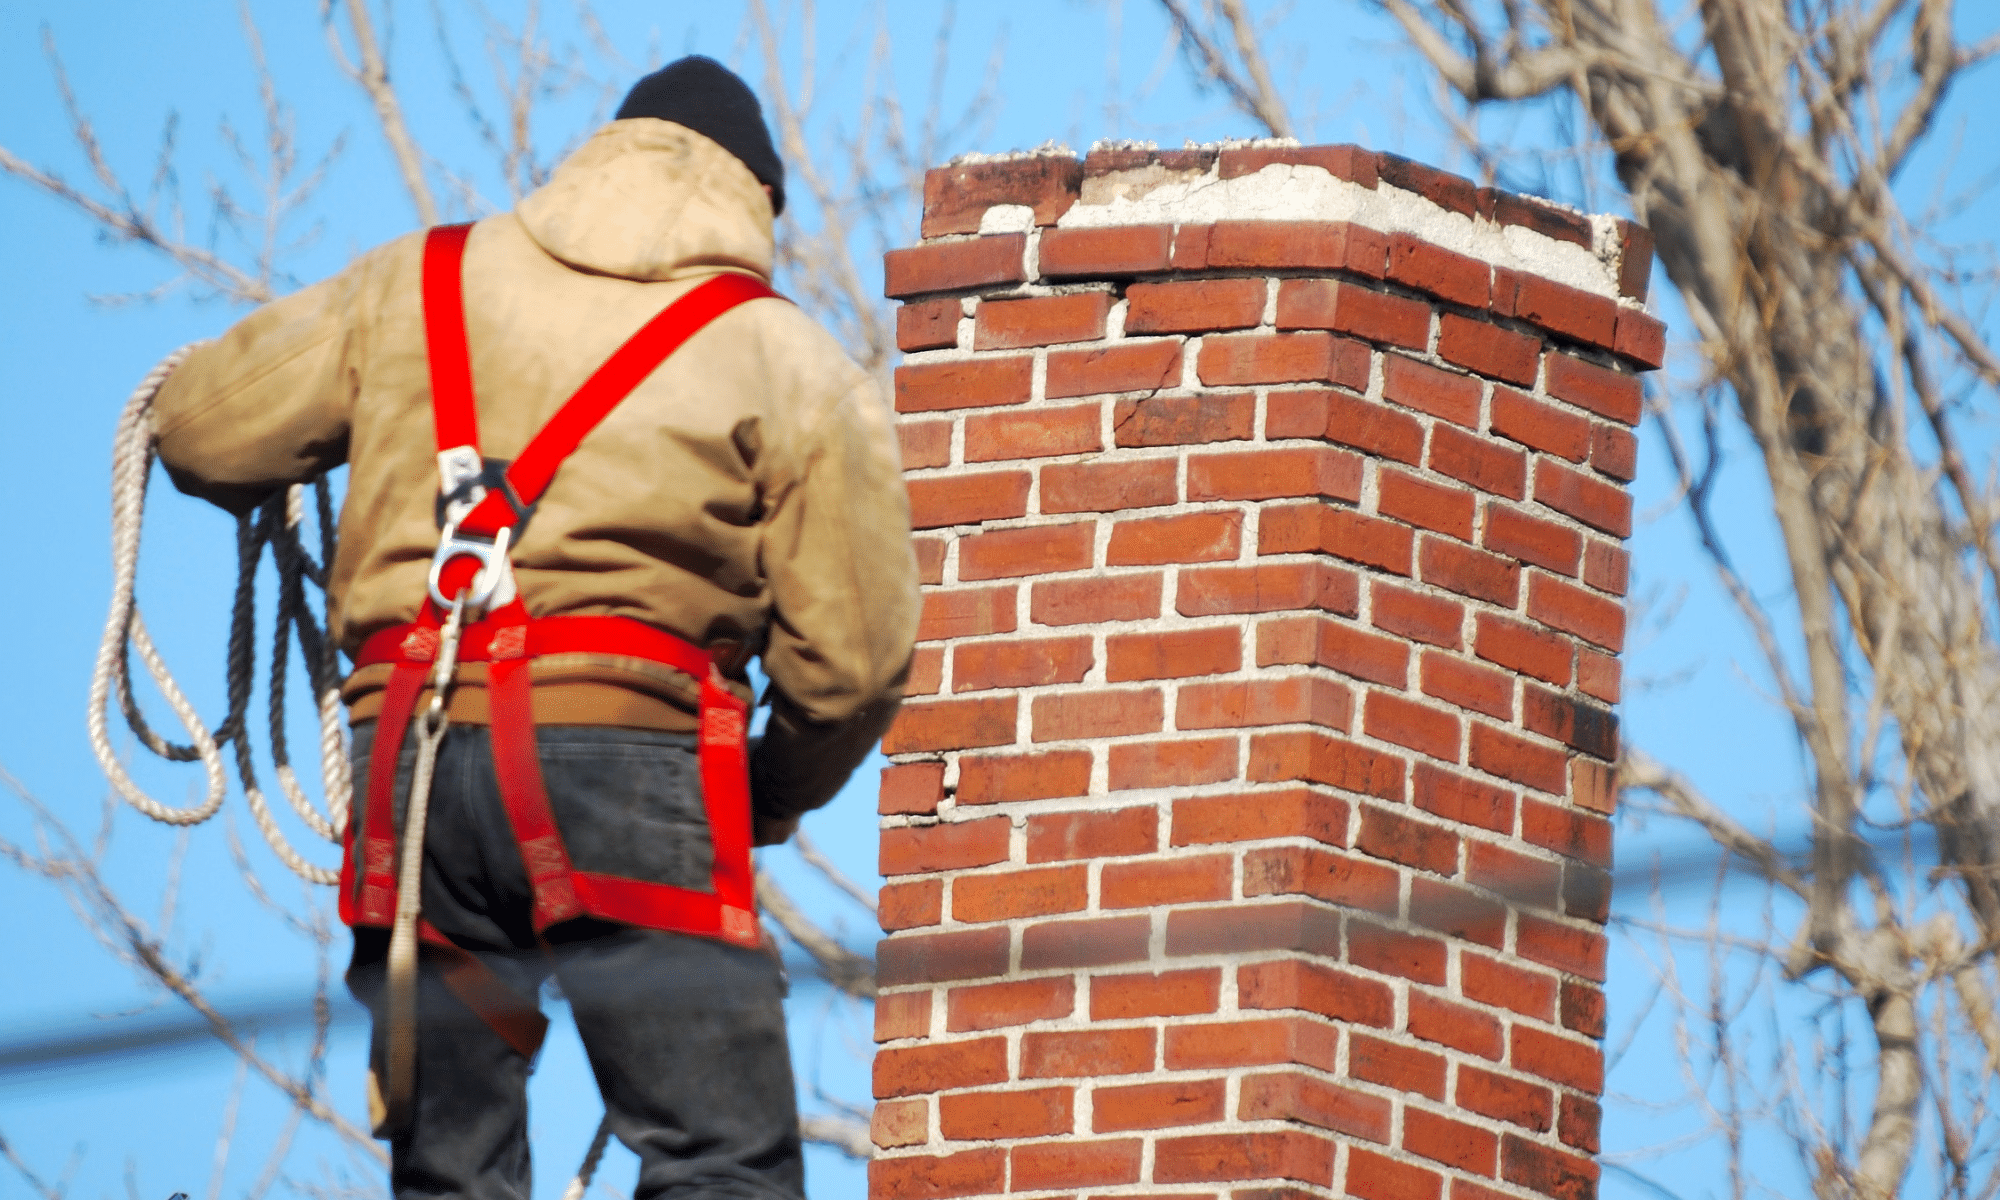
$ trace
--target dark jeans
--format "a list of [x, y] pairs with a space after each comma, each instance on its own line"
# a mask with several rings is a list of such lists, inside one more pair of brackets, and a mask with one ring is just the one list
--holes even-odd
[[[531, 926], [532, 894], [496, 788], [488, 729], [463, 725], [448, 732], [437, 765], [425, 837], [423, 917], [527, 997], [553, 974], [567, 997], [616, 1135], [641, 1158], [634, 1199], [798, 1200], [803, 1194], [803, 1167], [778, 965], [769, 955], [712, 940], [583, 920], [552, 927], [539, 944]], [[426, 966], [420, 969], [417, 1089], [412, 1124], [392, 1140], [391, 1182], [397, 1197], [528, 1200], [530, 1185], [525, 1084], [533, 1065], [475, 1015]], [[604, 840], [612, 830], [575, 828], [581, 823], [618, 824], [635, 808], [672, 810], [639, 814], [638, 827], [652, 834], [699, 810], [699, 797], [660, 797], [662, 780], [693, 780], [691, 736], [605, 728], [552, 726], [537, 730], [545, 781], [568, 843]], [[385, 930], [358, 929], [347, 983], [376, 1019], [370, 1058], [379, 1068], [386, 1050]], [[650, 847], [662, 862], [708, 860], [705, 825], [697, 847]], [[373, 724], [355, 729], [356, 779], [364, 788]], [[415, 750], [406, 742], [398, 792], [406, 791]]]

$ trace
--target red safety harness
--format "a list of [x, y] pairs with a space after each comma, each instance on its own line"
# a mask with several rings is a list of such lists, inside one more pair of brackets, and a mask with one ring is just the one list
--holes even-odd
[[[510, 465], [481, 459], [463, 305], [462, 261], [470, 225], [433, 228], [425, 244], [423, 291], [444, 526], [421, 615], [415, 622], [381, 631], [365, 641], [355, 665], [391, 664], [368, 770], [368, 801], [359, 838], [349, 837], [341, 876], [340, 915], [348, 925], [389, 926], [397, 910], [396, 841], [392, 800], [400, 749], [439, 646], [446, 615], [463, 588], [486, 615], [464, 625], [458, 659], [488, 663], [492, 745], [501, 798], [533, 886], [535, 930], [580, 916], [715, 938], [741, 946], [757, 946], [746, 747], [748, 705], [727, 689], [710, 654], [662, 629], [619, 616], [531, 617], [515, 589], [506, 554], [560, 465], [597, 424], [677, 348], [721, 314], [746, 301], [776, 296], [763, 282], [735, 274], [718, 275], [683, 296], [642, 327], [585, 382]], [[540, 656], [574, 653], [609, 654], [664, 663], [701, 681], [697, 759], [713, 848], [710, 892], [574, 869], [553, 817], [538, 760], [532, 708], [530, 662]], [[435, 946], [445, 941], [426, 922], [422, 938]]]

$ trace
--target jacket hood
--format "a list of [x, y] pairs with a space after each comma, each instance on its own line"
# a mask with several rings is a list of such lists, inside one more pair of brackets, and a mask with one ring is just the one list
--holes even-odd
[[515, 214], [532, 240], [554, 258], [580, 270], [638, 280], [662, 280], [723, 269], [745, 270], [768, 280], [774, 256], [771, 205], [754, 175], [739, 159], [710, 139], [678, 124], [654, 118], [631, 118], [606, 124], [555, 170], [549, 182], [520, 201]]

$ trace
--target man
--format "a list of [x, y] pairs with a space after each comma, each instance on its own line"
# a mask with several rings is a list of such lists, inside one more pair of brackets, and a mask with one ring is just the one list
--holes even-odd
[[[748, 766], [756, 845], [779, 843], [838, 789], [894, 716], [910, 656], [918, 604], [907, 504], [890, 417], [871, 379], [795, 306], [765, 294], [784, 177], [754, 94], [723, 66], [697, 56], [641, 80], [616, 115], [515, 210], [458, 233], [413, 234], [367, 253], [336, 277], [259, 310], [179, 366], [154, 402], [159, 454], [179, 488], [242, 514], [284, 486], [346, 462], [351, 469], [329, 589], [335, 635], [359, 664], [347, 682], [357, 781], [341, 907], [357, 931], [349, 984], [375, 1015], [375, 1068], [383, 1070], [392, 833], [408, 810], [426, 675], [454, 598], [471, 608], [428, 798], [420, 895], [427, 944], [419, 974], [413, 1089], [390, 1135], [397, 1195], [526, 1199], [529, 1189], [524, 1085], [540, 1035], [534, 993], [552, 972], [570, 1001], [616, 1133], [642, 1160], [636, 1197], [800, 1197], [803, 1175], [777, 968], [742, 911], [719, 902], [735, 835], [706, 730], [748, 695], [743, 663], [761, 654], [771, 716]], [[581, 437], [542, 492], [524, 504], [505, 468], [616, 350], [702, 290], [735, 289], [729, 306], [699, 324]], [[477, 524], [477, 500], [505, 497], [498, 545], [523, 606], [426, 593], [441, 525]], [[549, 652], [539, 630], [612, 626], [715, 658], [721, 673], [614, 643]], [[469, 364], [477, 431], [450, 447], [441, 370], [455, 336]], [[505, 716], [527, 730], [529, 785], [509, 762]], [[560, 836], [535, 840], [522, 826], [538, 803]], [[508, 708], [523, 637], [528, 647], [518, 708]], [[514, 659], [493, 630], [513, 610]]]

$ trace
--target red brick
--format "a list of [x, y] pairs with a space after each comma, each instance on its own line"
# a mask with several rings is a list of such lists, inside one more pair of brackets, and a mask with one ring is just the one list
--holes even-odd
[[1621, 662], [1616, 657], [1600, 653], [1585, 647], [1579, 649], [1577, 669], [1577, 686], [1591, 696], [1610, 704], [1617, 704], [1621, 699]]
[[1088, 811], [1034, 816], [1029, 819], [1026, 832], [1027, 862], [1034, 863], [1129, 856], [1154, 852], [1158, 847], [1158, 810], [1150, 806], [1137, 806], [1111, 811]]
[[1508, 911], [1504, 905], [1461, 886], [1419, 876], [1412, 881], [1409, 920], [1416, 925], [1498, 950], [1504, 947]]
[[1258, 549], [1260, 555], [1321, 552], [1405, 576], [1411, 575], [1414, 533], [1405, 526], [1331, 505], [1310, 503], [1266, 508], [1261, 516]]
[[1372, 805], [1364, 805], [1356, 847], [1371, 856], [1397, 862], [1416, 869], [1448, 876], [1457, 874], [1458, 854], [1458, 838], [1446, 828], [1409, 818]]
[[1305, 781], [1397, 801], [1404, 799], [1406, 763], [1402, 759], [1360, 746], [1350, 741], [1310, 730], [1252, 735], [1247, 778], [1256, 782]]
[[1385, 637], [1330, 620], [1285, 618], [1266, 621], [1259, 627], [1257, 653], [1260, 667], [1288, 663], [1304, 663], [1324, 666], [1344, 674], [1401, 689], [1406, 684], [1410, 645], [1399, 638]]
[[1414, 1037], [1496, 1062], [1502, 1058], [1504, 1046], [1504, 1036], [1501, 1024], [1497, 1019], [1476, 1008], [1437, 997], [1417, 989], [1411, 989], [1408, 1002], [1408, 1030]]
[[1220, 971], [1211, 967], [1142, 974], [1092, 976], [1091, 986], [1090, 1019], [1098, 1022], [1149, 1017], [1182, 1016], [1211, 1013], [1219, 1006]]
[[1617, 716], [1606, 710], [1564, 694], [1530, 684], [1523, 693], [1522, 725], [1529, 731], [1564, 742], [1573, 748], [1607, 761], [1616, 759], [1618, 751]]
[[1362, 466], [1360, 455], [1328, 447], [1257, 450], [1190, 456], [1187, 461], [1187, 499], [1191, 502], [1214, 500], [1258, 500], [1295, 497], [1320, 497], [1356, 502], [1360, 498]]
[[1204, 337], [1196, 370], [1202, 383], [1210, 386], [1253, 385], [1292, 382], [1329, 382], [1361, 392], [1368, 387], [1371, 353], [1366, 344], [1318, 331], [1281, 334], [1235, 334]]
[[918, 478], [907, 481], [910, 500], [912, 527], [918, 529], [977, 524], [985, 521], [1020, 517], [1026, 514], [1031, 476], [1025, 470], [981, 473], [959, 473], [938, 477]]
[[1629, 555], [1623, 548], [1612, 543], [1593, 539], [1585, 544], [1582, 572], [1583, 581], [1592, 587], [1615, 596], [1625, 596], [1629, 582]]
[[1485, 376], [1530, 387], [1535, 383], [1541, 344], [1539, 339], [1502, 328], [1487, 322], [1447, 313], [1441, 316], [1437, 353], [1445, 360]]
[[[1610, 349], [1614, 344], [1618, 306], [1614, 300], [1528, 274], [1513, 274], [1514, 293], [1509, 299], [1508, 314], [1579, 342]], [[1500, 296], [1495, 296], [1495, 307], [1501, 306]]]
[[1623, 650], [1625, 614], [1622, 603], [1542, 575], [1530, 578], [1527, 606], [1528, 615], [1541, 623], [1577, 636], [1613, 652]]
[[1296, 1121], [1385, 1144], [1390, 1140], [1391, 1102], [1378, 1096], [1334, 1084], [1296, 1071], [1246, 1076], [1242, 1081], [1237, 1115], [1239, 1120], [1281, 1120]]
[[934, 813], [943, 796], [943, 763], [913, 763], [884, 767], [881, 773], [878, 812], [884, 815], [926, 815]]
[[968, 1041], [877, 1050], [873, 1064], [874, 1096], [879, 1099], [997, 1083], [1007, 1080], [1007, 1042], [1002, 1036]]
[[1431, 469], [1471, 485], [1481, 491], [1517, 500], [1526, 496], [1527, 460], [1523, 452], [1485, 438], [1444, 425], [1437, 425], [1432, 428], [1428, 463]]
[[1239, 511], [1189, 513], [1177, 516], [1119, 520], [1113, 526], [1107, 548], [1106, 566], [1117, 566], [1232, 560], [1240, 554], [1243, 517]]
[[1126, 1131], [1169, 1128], [1218, 1122], [1225, 1116], [1226, 1082], [1221, 1079], [1202, 1079], [1113, 1087], [1098, 1087], [1092, 1094], [1092, 1130], [1098, 1132]]
[[952, 988], [947, 994], [947, 1029], [956, 1033], [1015, 1027], [1039, 1020], [1064, 1018], [1072, 1014], [1075, 1007], [1075, 982], [1068, 977], [1004, 981], [1003, 982]]
[[1356, 1032], [1349, 1035], [1349, 1073], [1353, 1078], [1441, 1101], [1445, 1095], [1446, 1061], [1443, 1056], [1432, 1052], [1385, 1041]]
[[1562, 1022], [1564, 1027], [1594, 1038], [1602, 1038], [1605, 1032], [1605, 1002], [1602, 990], [1588, 983], [1566, 980], [1561, 985]]
[[1638, 378], [1563, 354], [1550, 354], [1547, 365], [1547, 391], [1553, 397], [1574, 404], [1598, 415], [1632, 426], [1638, 423], [1642, 413], [1642, 386]]
[[1254, 396], [1247, 394], [1185, 396], [1158, 396], [1117, 402], [1114, 408], [1114, 440], [1119, 447], [1139, 447], [1213, 443], [1250, 439], [1254, 430]]
[[1477, 188], [1470, 180], [1391, 153], [1377, 153], [1377, 165], [1380, 181], [1400, 189], [1421, 195], [1440, 206], [1470, 217], [1477, 213]]
[[1161, 615], [1162, 575], [1156, 572], [1039, 582], [1034, 585], [1030, 601], [1030, 619], [1037, 624], [1057, 626], [1112, 621], [1128, 621], [1148, 619]]
[[1004, 1149], [976, 1149], [949, 1155], [916, 1155], [874, 1158], [868, 1165], [868, 1193], [872, 1200], [941, 1200], [946, 1197], [998, 1195], [1004, 1188], [1007, 1160]]
[[960, 806], [1080, 796], [1087, 793], [1093, 756], [1086, 750], [1009, 755], [963, 755], [959, 761], [959, 781], [955, 800]]
[[1481, 544], [1496, 553], [1572, 577], [1576, 575], [1582, 552], [1582, 538], [1574, 531], [1549, 520], [1525, 514], [1504, 506], [1488, 504]]
[[1617, 223], [1620, 233], [1620, 296], [1643, 303], [1647, 296], [1654, 259], [1655, 243], [1651, 231], [1642, 225], [1621, 219]]
[[1420, 668], [1422, 693], [1452, 704], [1504, 720], [1512, 719], [1514, 709], [1514, 678], [1510, 675], [1449, 655], [1427, 650], [1422, 656]]
[[946, 539], [939, 537], [913, 536], [911, 541], [918, 568], [919, 582], [925, 585], [935, 585], [942, 582], [943, 567]]
[[1516, 951], [1520, 956], [1566, 973], [1602, 983], [1605, 977], [1606, 938], [1601, 929], [1581, 929], [1524, 914], [1517, 919]]
[[883, 754], [901, 754], [929, 750], [955, 750], [1007, 744], [1015, 741], [1016, 699], [1009, 696], [961, 700], [939, 700], [905, 703], [883, 741]]
[[[1177, 266], [1196, 268], [1259, 268], [1336, 270], [1349, 267], [1379, 278], [1386, 251], [1381, 234], [1346, 222], [1309, 221], [1220, 221], [1210, 228], [1201, 260], [1196, 262], [1176, 248]], [[1183, 241], [1191, 230], [1182, 226]]]
[[1456, 649], [1462, 642], [1463, 605], [1454, 600], [1395, 586], [1379, 579], [1371, 583], [1371, 623], [1377, 627], [1424, 643]]
[[958, 578], [966, 581], [1027, 576], [1087, 569], [1094, 564], [1094, 528], [1090, 522], [990, 531], [959, 538]]
[[1286, 1130], [1273, 1132], [1215, 1134], [1166, 1139], [1156, 1142], [1153, 1175], [1155, 1183], [1179, 1183], [1280, 1178], [1323, 1187], [1331, 1184], [1333, 1143], [1321, 1136], [1303, 1131]]
[[955, 921], [967, 923], [988, 923], [1019, 917], [1080, 911], [1087, 904], [1087, 873], [1081, 865], [986, 874], [961, 875], [953, 881], [952, 914]]
[[1106, 1186], [1136, 1182], [1140, 1174], [1142, 1142], [1136, 1139], [1101, 1141], [1084, 1141], [1065, 1139], [1057, 1142], [1015, 1146], [1011, 1152], [1010, 1189], [1018, 1193], [1090, 1186]]
[[1503, 1138], [1501, 1175], [1507, 1181], [1540, 1193], [1555, 1200], [1595, 1200], [1599, 1170], [1596, 1162], [1509, 1133]]
[[1193, 786], [1224, 781], [1236, 777], [1238, 769], [1238, 746], [1236, 737], [1156, 740], [1112, 745], [1109, 750], [1108, 779], [1110, 789], [1114, 791]]
[[1579, 806], [1608, 816], [1615, 814], [1617, 797], [1616, 770], [1611, 764], [1592, 762], [1587, 758], [1572, 759], [1570, 798]]
[[[1518, 602], [1520, 569], [1508, 559], [1475, 550], [1433, 537], [1423, 537], [1418, 554], [1419, 579], [1462, 595], [1512, 608]], [[1492, 515], [1500, 510], [1489, 506], [1488, 530], [1490, 536]]]
[[1005, 816], [933, 825], [899, 827], [882, 830], [879, 850], [881, 871], [885, 875], [919, 874], [989, 865], [1007, 860], [1010, 822]]
[[1554, 1022], [1558, 980], [1550, 974], [1524, 968], [1512, 962], [1471, 953], [1462, 953], [1460, 961], [1460, 985], [1462, 994], [1469, 1000], [1506, 1009], [1542, 1022]]
[[1598, 472], [1629, 483], [1636, 476], [1637, 438], [1630, 430], [1619, 426], [1601, 425], [1594, 432], [1591, 456], [1592, 465]]
[[1356, 967], [1441, 987], [1445, 984], [1446, 946], [1439, 938], [1397, 932], [1357, 920], [1349, 920], [1347, 932], [1347, 961]]
[[1470, 542], [1473, 536], [1476, 497], [1471, 492], [1422, 480], [1402, 471], [1384, 467], [1378, 471], [1378, 510], [1379, 514]]
[[1275, 679], [1184, 685], [1178, 691], [1175, 725], [1179, 729], [1241, 728], [1279, 724], [1308, 723], [1345, 733], [1351, 723], [1352, 697], [1349, 689], [1334, 681], [1314, 676], [1292, 676]]
[[1107, 278], [1166, 270], [1174, 231], [1169, 225], [1044, 230], [1038, 246], [1038, 267], [1043, 278]]
[[1101, 339], [1104, 335], [1106, 320], [1113, 298], [1106, 291], [1088, 291], [1058, 295], [1008, 300], [986, 300], [976, 309], [975, 350], [1013, 349]]
[[1597, 1044], [1562, 1037], [1522, 1025], [1514, 1025], [1509, 1047], [1509, 1062], [1516, 1069], [1594, 1096], [1602, 1092], [1604, 1081], [1603, 1051]]
[[909, 697], [933, 696], [940, 692], [942, 684], [942, 675], [945, 653], [944, 648], [939, 646], [922, 646], [913, 651], [905, 693]]
[[1100, 881], [1099, 908], [1117, 909], [1229, 900], [1234, 878], [1234, 859], [1226, 853], [1188, 857], [1106, 864]]
[[1573, 862], [1565, 866], [1563, 889], [1563, 913], [1569, 917], [1601, 923], [1609, 920], [1612, 885], [1612, 877], [1610, 871]]
[[960, 300], [953, 298], [899, 305], [896, 317], [897, 348], [907, 353], [955, 346], [957, 329], [961, 314]]
[[1133, 461], [1064, 464], [1042, 467], [1039, 511], [1045, 514], [1110, 511], [1175, 504], [1179, 499], [1178, 463], [1171, 459], [1150, 459]]
[[1177, 339], [1153, 341], [1122, 342], [1099, 348], [1050, 351], [1047, 358], [1044, 396], [1051, 399], [1098, 394], [1152, 391], [1177, 385], [1181, 376], [1181, 342]]
[[1023, 971], [1072, 969], [1146, 961], [1152, 921], [1146, 915], [1044, 922], [1023, 929], [1020, 966]]
[[924, 208], [921, 235], [925, 238], [976, 232], [987, 209], [995, 205], [1020, 205], [1032, 207], [1037, 225], [1051, 225], [1075, 203], [1082, 177], [1082, 163], [1069, 155], [1035, 155], [980, 163], [960, 163], [926, 171], [923, 188]]
[[1424, 437], [1423, 427], [1417, 419], [1387, 406], [1334, 391], [1318, 390], [1273, 391], [1268, 395], [1265, 434], [1271, 440], [1287, 438], [1318, 438], [1353, 447], [1379, 456], [1414, 465], [1421, 463]]
[[1359, 613], [1359, 581], [1355, 572], [1319, 562], [1183, 569], [1179, 574], [1175, 610], [1185, 616], [1193, 616], [1314, 609], [1350, 617]]
[[1481, 213], [1496, 224], [1517, 225], [1556, 239], [1570, 242], [1587, 249], [1593, 245], [1593, 230], [1589, 219], [1581, 214], [1541, 198], [1484, 187], [1479, 195]]
[[1509, 388], [1495, 386], [1491, 410], [1491, 429], [1497, 434], [1535, 449], [1558, 455], [1573, 462], [1582, 462], [1589, 456], [1592, 443], [1592, 430], [1590, 422], [1574, 413], [1542, 402]]
[[898, 424], [898, 434], [902, 465], [906, 471], [947, 466], [950, 461], [953, 422], [948, 420], [905, 421]]
[[1406, 233], [1393, 235], [1389, 240], [1388, 278], [1392, 281], [1468, 307], [1483, 309], [1488, 306], [1490, 268], [1487, 263], [1445, 250]]
[[1276, 315], [1278, 329], [1316, 329], [1349, 333], [1367, 340], [1401, 346], [1422, 352], [1428, 348], [1431, 308], [1419, 301], [1333, 280], [1287, 279], [1280, 282]]
[[1346, 801], [1306, 788], [1259, 791], [1242, 795], [1181, 799], [1173, 804], [1171, 844], [1175, 846], [1200, 845], [1304, 836], [1337, 847], [1345, 844], [1349, 810]]
[[1262, 279], [1215, 279], [1155, 284], [1133, 284], [1126, 293], [1128, 307], [1124, 327], [1127, 334], [1195, 332], [1256, 327], [1261, 321], [1268, 289]]
[[1570, 680], [1572, 648], [1568, 640], [1542, 631], [1526, 624], [1493, 614], [1481, 613], [1476, 617], [1474, 649], [1478, 657], [1560, 686], [1566, 685]]
[[1568, 756], [1562, 751], [1519, 738], [1484, 724], [1475, 722], [1470, 735], [1467, 762], [1476, 769], [1558, 795], [1566, 792]]
[[1400, 902], [1400, 880], [1396, 870], [1355, 856], [1323, 850], [1316, 847], [1282, 846], [1254, 849], [1246, 853], [1243, 868], [1243, 892], [1246, 897], [1289, 894], [1306, 895], [1345, 907], [1395, 916]]
[[[1295, 900], [1272, 903], [1184, 909], [1169, 912], [1165, 950], [1169, 956], [1242, 955], [1271, 951], [1294, 951], [1315, 956], [1330, 957], [1338, 953], [1340, 919], [1337, 911], [1316, 903]], [[1325, 1052], [1332, 1054], [1330, 1041]]]
[[1167, 1070], [1186, 1070], [1250, 1065], [1303, 1063], [1332, 1071], [1336, 1060], [1338, 1030], [1327, 1024], [1293, 1016], [1225, 1022], [1169, 1025], [1164, 1032], [1164, 1065]]
[[1030, 458], [1096, 452], [1102, 448], [1100, 428], [1101, 408], [1096, 403], [1054, 408], [1046, 407], [970, 416], [965, 421], [964, 455], [967, 463]]
[[1630, 536], [1632, 521], [1632, 502], [1630, 494], [1620, 487], [1570, 469], [1552, 461], [1545, 460], [1537, 464], [1535, 476], [1535, 498], [1537, 502], [1564, 513], [1587, 525], [1621, 538]]
[[1459, 1106], [1477, 1114], [1532, 1130], [1545, 1131], [1549, 1129], [1553, 1111], [1553, 1095], [1547, 1087], [1502, 1075], [1466, 1064], [1460, 1064], [1453, 1101]]
[[1615, 348], [1617, 353], [1644, 368], [1657, 369], [1663, 364], [1665, 351], [1665, 324], [1638, 309], [1620, 308], [1615, 330]]
[[929, 1032], [931, 1019], [932, 990], [925, 989], [918, 991], [881, 993], [876, 999], [874, 1041], [881, 1042], [924, 1036]]
[[1576, 1095], [1563, 1095], [1560, 1099], [1557, 1122], [1558, 1136], [1564, 1143], [1588, 1154], [1597, 1154], [1600, 1148], [1601, 1107], [1595, 1100]]
[[1448, 762], [1458, 762], [1461, 731], [1459, 719], [1452, 714], [1387, 693], [1370, 692], [1365, 701], [1363, 727], [1367, 735]]
[[1418, 762], [1413, 770], [1412, 802], [1422, 810], [1450, 820], [1505, 834], [1512, 833], [1517, 799], [1512, 792], [1441, 770], [1431, 764]]
[[1339, 1022], [1387, 1028], [1394, 1020], [1394, 994], [1386, 984], [1332, 968], [1294, 959], [1248, 965], [1238, 968], [1238, 1005], [1247, 1010], [1296, 1009], [1313, 1012]]
[[1493, 1132], [1412, 1106], [1404, 1108], [1402, 1145], [1405, 1150], [1440, 1163], [1489, 1178], [1497, 1172], [1498, 1138]]
[[878, 901], [878, 917], [884, 933], [906, 929], [937, 925], [942, 919], [942, 881], [937, 878], [919, 881], [885, 884], [880, 890]]
[[959, 290], [1025, 281], [1025, 234], [1013, 233], [892, 250], [884, 256], [886, 297], [899, 299], [931, 292]]
[[1018, 404], [1029, 401], [1032, 378], [1032, 357], [1021, 355], [905, 365], [895, 370], [896, 412], [904, 413]]
[[1157, 679], [1180, 678], [1232, 672], [1241, 668], [1243, 629], [1232, 625], [1211, 628], [1155, 633], [1113, 635], [1106, 638], [1106, 680], [1113, 683]]
[[1053, 1032], [1032, 1031], [1021, 1034], [1020, 1078], [1087, 1078], [1152, 1071], [1155, 1060], [1155, 1032], [1147, 1027]]
[[1392, 402], [1422, 411], [1470, 429], [1477, 429], [1483, 385], [1478, 378], [1450, 372], [1394, 354], [1384, 356], [1384, 397]]
[[1033, 740], [1037, 742], [1102, 738], [1156, 732], [1164, 726], [1164, 699], [1159, 689], [1122, 689], [1122, 690], [1070, 692], [1036, 697], [1032, 709]]
[[1072, 1087], [946, 1094], [938, 1098], [940, 1135], [949, 1140], [980, 1140], [1035, 1137], [1069, 1133], [1073, 1127]]
[[1377, 185], [1376, 154], [1357, 146], [1356, 145], [1267, 146], [1226, 149], [1221, 152], [1217, 169], [1220, 178], [1225, 180], [1255, 173], [1273, 164], [1318, 167], [1339, 178], [1373, 190]]
[[1014, 639], [960, 643], [952, 649], [953, 692], [1038, 686], [1080, 682], [1095, 663], [1091, 637], [1086, 637]]
[[1346, 1177], [1346, 1195], [1359, 1200], [1438, 1200], [1442, 1180], [1436, 1173], [1357, 1148], [1350, 1149]]
[[1543, 858], [1534, 857], [1482, 841], [1472, 841], [1468, 847], [1466, 878], [1470, 883], [1499, 894], [1515, 905], [1540, 909], [1553, 909], [1557, 900], [1561, 875], [1561, 865]]

